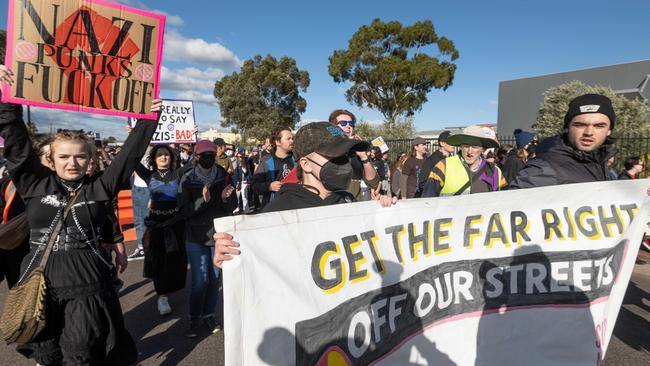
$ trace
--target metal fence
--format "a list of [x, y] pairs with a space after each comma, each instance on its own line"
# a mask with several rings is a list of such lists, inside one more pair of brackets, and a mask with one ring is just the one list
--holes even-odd
[[[618, 172], [623, 168], [623, 163], [627, 157], [638, 156], [645, 162], [645, 166], [648, 167], [650, 160], [650, 134], [646, 133], [635, 134], [634, 133], [617, 136], [613, 138], [613, 145], [617, 152], [616, 154], [614, 166]], [[400, 139], [398, 140], [387, 140], [385, 141], [389, 147], [389, 157], [392, 162], [403, 152], [410, 154], [412, 147], [412, 139]], [[507, 144], [513, 146], [517, 144], [514, 136], [499, 136], [499, 141], [501, 145]], [[429, 152], [435, 151], [438, 147], [438, 142], [436, 138], [431, 139], [426, 139], [429, 150]]]

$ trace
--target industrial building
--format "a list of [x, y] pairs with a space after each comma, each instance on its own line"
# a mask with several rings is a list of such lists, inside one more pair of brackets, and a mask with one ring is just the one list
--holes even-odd
[[589, 85], [600, 85], [610, 87], [616, 94], [623, 95], [629, 98], [639, 98], [647, 102], [650, 98], [650, 87], [648, 83], [650, 76], [650, 60], [586, 69], [500, 82], [499, 86], [498, 125], [499, 134], [504, 136], [511, 135], [516, 128], [532, 131], [532, 126], [536, 119], [538, 111], [543, 100], [543, 93], [550, 88], [572, 81], [577, 80]]

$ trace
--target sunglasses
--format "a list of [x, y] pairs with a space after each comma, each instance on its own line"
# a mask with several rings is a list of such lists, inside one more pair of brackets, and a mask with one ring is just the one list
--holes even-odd
[[342, 120], [337, 122], [339, 125], [344, 127], [349, 125], [351, 127], [355, 127], [355, 122], [351, 120]]

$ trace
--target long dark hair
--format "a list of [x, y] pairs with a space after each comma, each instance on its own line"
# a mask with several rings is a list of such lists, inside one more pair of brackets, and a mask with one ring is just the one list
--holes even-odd
[[147, 163], [152, 169], [157, 170], [158, 168], [155, 160], [158, 149], [159, 150], [162, 148], [167, 149], [170, 156], [170, 164], [169, 169], [171, 170], [175, 169], [176, 165], [176, 155], [172, 149], [169, 145], [162, 144], [160, 145], [154, 145], [151, 149], [147, 157]]

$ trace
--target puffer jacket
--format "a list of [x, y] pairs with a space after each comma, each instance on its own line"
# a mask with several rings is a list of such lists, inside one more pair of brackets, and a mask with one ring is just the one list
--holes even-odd
[[527, 162], [525, 167], [520, 171], [515, 180], [509, 182], [508, 189], [515, 189], [539, 187], [557, 185], [611, 180], [607, 166], [607, 159], [610, 155], [610, 147], [604, 146], [592, 152], [585, 152], [577, 150], [568, 144], [565, 135], [559, 135], [542, 140], [536, 150], [537, 156]]

